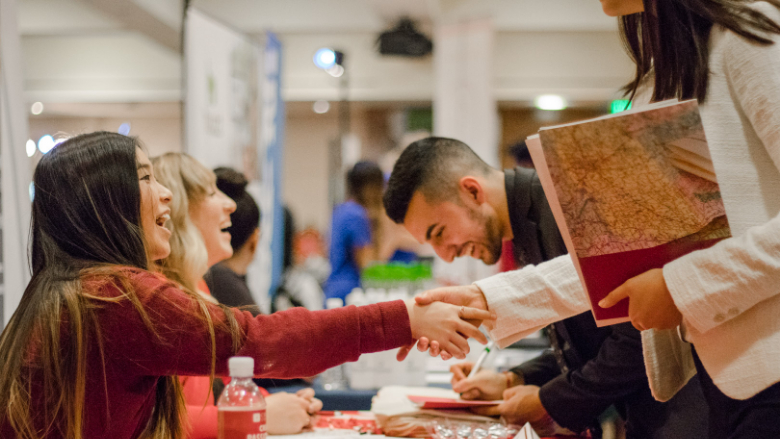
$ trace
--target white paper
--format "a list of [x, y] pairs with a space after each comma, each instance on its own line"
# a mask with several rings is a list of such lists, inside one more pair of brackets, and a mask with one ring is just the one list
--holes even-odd
[[531, 423], [526, 423], [521, 430], [517, 434], [514, 439], [541, 439], [531, 426]]

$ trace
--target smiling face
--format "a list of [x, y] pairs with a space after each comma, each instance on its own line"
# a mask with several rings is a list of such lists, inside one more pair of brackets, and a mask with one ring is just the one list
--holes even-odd
[[216, 184], [212, 184], [204, 198], [196, 203], [189, 204], [189, 212], [191, 221], [200, 232], [204, 241], [207, 250], [209, 267], [232, 256], [233, 252], [231, 245], [231, 234], [225, 230], [231, 226], [230, 214], [236, 210], [236, 203], [222, 192], [217, 189]]
[[141, 220], [145, 243], [147, 247], [147, 252], [152, 260], [159, 260], [168, 256], [171, 250], [169, 240], [172, 232], [164, 225], [170, 218], [170, 209], [169, 204], [172, 199], [172, 193], [155, 179], [152, 165], [147, 156], [141, 149], [137, 147], [136, 154], [137, 168], [141, 199]]
[[438, 255], [447, 262], [451, 262], [457, 257], [470, 256], [487, 264], [495, 264], [501, 256], [502, 240], [498, 220], [494, 212], [486, 209], [484, 204], [476, 204], [468, 200], [459, 203], [451, 201], [429, 202], [420, 191], [416, 191], [411, 199], [403, 225], [420, 243], [430, 243]]
[[606, 15], [613, 17], [628, 15], [645, 11], [644, 10], [644, 5], [642, 0], [601, 0], [602, 8]]

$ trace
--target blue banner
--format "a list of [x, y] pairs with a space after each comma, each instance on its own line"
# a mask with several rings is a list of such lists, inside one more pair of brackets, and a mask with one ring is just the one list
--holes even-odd
[[259, 157], [261, 165], [260, 175], [262, 197], [263, 219], [261, 225], [262, 238], [260, 248], [270, 254], [270, 267], [271, 277], [267, 287], [268, 295], [273, 294], [279, 284], [282, 272], [284, 244], [284, 224], [281, 195], [282, 191], [283, 151], [283, 142], [285, 110], [281, 94], [282, 46], [275, 34], [268, 32], [266, 38], [262, 63], [263, 72], [261, 97], [262, 103], [261, 112]]

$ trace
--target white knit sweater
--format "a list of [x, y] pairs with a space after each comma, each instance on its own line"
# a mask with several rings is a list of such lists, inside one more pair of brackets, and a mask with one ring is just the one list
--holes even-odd
[[[753, 44], [732, 32], [716, 27], [710, 41], [710, 78], [707, 99], [699, 108], [733, 236], [709, 249], [692, 253], [666, 265], [662, 271], [672, 297], [682, 314], [685, 336], [695, 347], [704, 366], [717, 386], [729, 397], [745, 400], [780, 380], [780, 215], [780, 69], [780, 36], [771, 36], [776, 43], [770, 46]], [[492, 337], [505, 346], [552, 322], [589, 310], [589, 303], [569, 256], [562, 256], [546, 263], [499, 275], [476, 282], [485, 294], [490, 308], [496, 311], [499, 319], [490, 327]], [[658, 399], [667, 400], [691, 375], [690, 353], [671, 331], [643, 331], [645, 357], [651, 388]], [[766, 2], [757, 2], [755, 7], [780, 24], [780, 11]]]

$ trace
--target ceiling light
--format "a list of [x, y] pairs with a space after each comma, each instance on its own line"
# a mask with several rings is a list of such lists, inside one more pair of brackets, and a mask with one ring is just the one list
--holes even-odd
[[43, 111], [44, 107], [42, 103], [40, 102], [35, 102], [31, 107], [31, 113], [34, 115], [40, 115]]
[[126, 122], [121, 124], [118, 129], [118, 133], [124, 135], [124, 136], [128, 136], [131, 128], [131, 124]]
[[323, 114], [328, 112], [330, 108], [330, 105], [328, 101], [320, 100], [317, 101], [313, 103], [313, 111], [318, 114]]
[[35, 153], [36, 151], [36, 144], [32, 139], [28, 139], [26, 143], [26, 152], [28, 157], [32, 157]]
[[42, 136], [39, 140], [37, 145], [38, 149], [41, 153], [45, 154], [52, 150], [56, 145], [55, 141], [52, 136], [47, 134], [47, 135]]
[[535, 106], [540, 109], [545, 110], [549, 110], [553, 111], [562, 110], [566, 108], [567, 104], [563, 97], [556, 95], [541, 95], [535, 99]]
[[316, 66], [321, 69], [326, 70], [336, 65], [336, 54], [334, 50], [329, 48], [320, 48], [315, 54], [313, 59]]
[[345, 70], [341, 65], [335, 64], [337, 65], [334, 65], [330, 68], [326, 70], [331, 76], [336, 77], [340, 77], [344, 74]]

